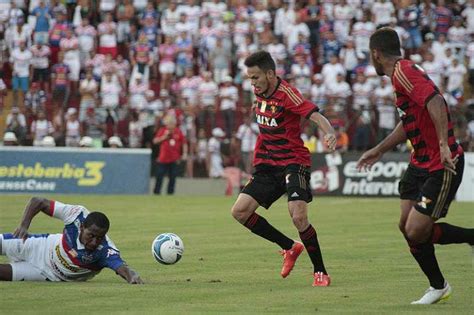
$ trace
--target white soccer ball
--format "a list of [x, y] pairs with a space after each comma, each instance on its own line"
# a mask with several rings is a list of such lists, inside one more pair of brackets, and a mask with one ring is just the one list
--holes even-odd
[[152, 244], [152, 252], [153, 256], [158, 262], [162, 264], [169, 265], [177, 263], [181, 258], [183, 254], [184, 250], [184, 246], [183, 242], [180, 237], [175, 234], [171, 233], [164, 233], [157, 236], [154, 240]]

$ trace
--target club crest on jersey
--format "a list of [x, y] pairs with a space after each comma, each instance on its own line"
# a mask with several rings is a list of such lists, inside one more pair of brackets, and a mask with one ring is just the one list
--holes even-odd
[[404, 117], [406, 114], [402, 109], [398, 108], [397, 109], [399, 116], [400, 117]]
[[277, 127], [278, 125], [275, 119], [275, 118], [263, 116], [263, 115], [256, 114], [257, 122], [258, 124], [271, 127]]
[[267, 104], [267, 103], [266, 101], [262, 101], [261, 104], [260, 110], [261, 112], [265, 112]]
[[84, 254], [81, 258], [81, 261], [87, 264], [88, 263], [92, 262], [94, 257], [93, 256], [93, 255]]

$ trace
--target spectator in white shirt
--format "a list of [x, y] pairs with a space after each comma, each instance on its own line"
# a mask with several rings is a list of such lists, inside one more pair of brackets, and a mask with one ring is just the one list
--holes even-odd
[[467, 31], [470, 34], [474, 34], [474, 0], [470, 0], [469, 2], [463, 11], [462, 10], [461, 16], [464, 17], [466, 21]]
[[79, 120], [82, 122], [85, 119], [87, 110], [89, 108], [94, 108], [96, 105], [96, 101], [98, 89], [98, 85], [93, 77], [92, 70], [88, 69], [86, 72], [85, 78], [80, 82], [79, 91], [81, 97], [80, 104]]
[[199, 128], [203, 128], [206, 129], [207, 123], [208, 118], [210, 122], [210, 127], [212, 130], [215, 126], [215, 117], [217, 105], [218, 87], [216, 83], [212, 79], [212, 74], [209, 72], [203, 72], [203, 81], [199, 86], [198, 90], [200, 103], [200, 109], [198, 114]]
[[367, 79], [363, 73], [358, 73], [356, 77], [356, 81], [353, 86], [353, 109], [358, 110], [364, 109], [368, 109], [370, 104], [370, 100], [372, 97], [373, 86], [367, 81]]
[[336, 82], [336, 78], [339, 73], [342, 73], [345, 78], [346, 70], [343, 65], [339, 62], [338, 56], [334, 55], [333, 54], [330, 58], [330, 62], [326, 64], [324, 64], [322, 68], [321, 73], [323, 76], [324, 80], [324, 84], [328, 87], [335, 83]]
[[216, 46], [209, 53], [209, 62], [210, 66], [213, 71], [214, 80], [217, 84], [221, 83], [224, 77], [228, 76], [229, 72], [229, 68], [231, 60], [231, 51], [230, 47], [225, 47], [222, 38], [217, 38], [216, 42]]
[[442, 62], [446, 57], [446, 50], [451, 48], [449, 43], [448, 43], [446, 39], [446, 35], [442, 33], [438, 35], [438, 39], [433, 42], [431, 50], [434, 55], [434, 61], [438, 63]]
[[24, 114], [20, 112], [19, 108], [17, 107], [12, 107], [11, 112], [7, 115], [6, 122], [6, 127], [5, 132], [12, 132], [16, 135], [19, 144], [23, 144], [24, 141], [26, 136], [27, 128], [26, 119]]
[[119, 97], [122, 90], [117, 76], [110, 71], [107, 71], [102, 77], [101, 81], [100, 94], [103, 107], [110, 108], [114, 109], [118, 107], [119, 103]]
[[368, 54], [369, 50], [369, 43], [370, 35], [374, 32], [376, 28], [373, 22], [368, 20], [367, 13], [364, 13], [361, 20], [355, 23], [352, 27], [352, 35], [354, 39], [355, 43], [356, 51]]
[[295, 23], [296, 18], [296, 14], [294, 8], [294, 4], [289, 5], [288, 1], [283, 1], [280, 8], [276, 10], [274, 21], [274, 34], [282, 41], [286, 36], [291, 28]]
[[31, 61], [33, 69], [33, 82], [39, 82], [41, 85], [41, 89], [48, 91], [50, 91], [50, 87], [49, 85], [50, 79], [49, 60], [51, 53], [49, 46], [40, 41], [39, 41], [30, 48], [32, 55], [32, 61]]
[[246, 173], [251, 174], [252, 172], [252, 166], [253, 154], [256, 141], [259, 131], [258, 125], [254, 122], [252, 122], [252, 116], [248, 115], [244, 117], [244, 122], [239, 127], [236, 134], [236, 138], [240, 140], [241, 156], [243, 168]]
[[39, 110], [37, 113], [37, 118], [33, 121], [30, 129], [31, 135], [31, 139], [33, 139], [33, 146], [41, 146], [44, 137], [53, 135], [54, 129], [51, 121], [47, 120], [45, 112], [43, 110]]
[[348, 98], [352, 95], [352, 91], [349, 84], [345, 81], [345, 77], [344, 73], [340, 72], [336, 76], [336, 81], [327, 84], [327, 94], [329, 99], [329, 103], [333, 105], [336, 112], [342, 112], [344, 109], [344, 105], [348, 104]]
[[436, 86], [440, 87], [444, 84], [442, 79], [444, 73], [442, 64], [437, 63], [434, 61], [434, 57], [433, 53], [429, 52], [428, 51], [425, 55], [425, 60], [421, 65], [421, 66], [429, 77], [436, 85]]
[[310, 68], [303, 57], [298, 57], [295, 64], [294, 62], [291, 67], [291, 76], [293, 79], [294, 85], [300, 92], [304, 98], [308, 98], [310, 96], [311, 84], [311, 79], [312, 73]]
[[379, 27], [387, 26], [391, 21], [392, 17], [395, 12], [395, 8], [391, 1], [383, 0], [377, 0], [372, 6], [371, 11], [373, 20], [376, 26]]
[[464, 64], [460, 63], [458, 59], [454, 58], [451, 66], [447, 68], [446, 72], [447, 78], [447, 91], [457, 98], [459, 98], [462, 96], [463, 92], [464, 75], [468, 72]]
[[311, 99], [313, 103], [317, 105], [323, 112], [328, 102], [327, 97], [327, 91], [326, 87], [323, 83], [323, 78], [322, 74], [318, 73], [313, 76], [312, 81], [313, 79], [313, 83], [311, 87]]
[[91, 58], [91, 51], [95, 49], [95, 44], [97, 36], [97, 32], [94, 26], [90, 25], [89, 19], [86, 17], [84, 17], [81, 22], [80, 26], [76, 27], [75, 32], [77, 36], [79, 42], [80, 60], [82, 66], [84, 66], [86, 61]]
[[295, 20], [295, 24], [290, 27], [288, 27], [289, 29], [286, 39], [287, 39], [287, 49], [290, 50], [298, 43], [299, 34], [303, 34], [305, 38], [309, 38], [310, 34], [310, 31], [306, 23], [304, 23], [301, 17], [297, 15]]
[[372, 101], [375, 106], [377, 110], [378, 116], [378, 127], [377, 138], [378, 142], [382, 140], [386, 137], [392, 132], [395, 127], [396, 123], [396, 115], [394, 103], [393, 90], [388, 77], [382, 77], [380, 86], [375, 89], [373, 93]]
[[130, 108], [138, 110], [144, 109], [147, 105], [147, 101], [145, 95], [149, 89], [149, 85], [147, 81], [145, 81], [143, 76], [141, 73], [137, 73], [134, 80], [130, 82], [129, 87], [129, 102]]
[[263, 2], [262, 1], [258, 1], [254, 12], [252, 13], [251, 18], [256, 32], [259, 33], [263, 32], [265, 23], [266, 24], [271, 23], [271, 16], [269, 12], [265, 7]]
[[453, 26], [450, 27], [448, 31], [448, 41], [450, 42], [451, 46], [454, 50], [457, 58], [463, 58], [467, 44], [466, 42], [467, 38], [467, 30], [462, 25], [462, 17], [456, 16], [454, 19]]
[[179, 21], [180, 17], [180, 11], [177, 10], [177, 5], [175, 1], [171, 1], [168, 6], [163, 12], [161, 19], [161, 29], [164, 35], [167, 36], [176, 36], [177, 34], [176, 25]]
[[225, 130], [227, 137], [231, 137], [234, 129], [234, 122], [235, 112], [239, 95], [238, 89], [232, 84], [233, 80], [231, 76], [227, 76], [222, 80], [223, 84], [219, 90], [220, 110], [223, 115], [224, 121]]
[[18, 91], [21, 90], [23, 94], [26, 93], [29, 88], [29, 79], [31, 71], [31, 63], [33, 55], [30, 50], [26, 49], [26, 43], [23, 41], [21, 41], [18, 48], [15, 49], [10, 56], [10, 60], [13, 64], [13, 71], [12, 73], [13, 77], [12, 81], [13, 97], [13, 102], [14, 106], [18, 106]]

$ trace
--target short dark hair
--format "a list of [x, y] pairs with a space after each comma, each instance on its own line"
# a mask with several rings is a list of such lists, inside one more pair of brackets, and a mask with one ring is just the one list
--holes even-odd
[[266, 51], [261, 50], [254, 53], [247, 57], [244, 62], [245, 66], [249, 67], [253, 67], [256, 66], [265, 72], [271, 70], [275, 72], [276, 71], [276, 67], [275, 62], [269, 53]]
[[401, 56], [400, 41], [397, 32], [393, 29], [388, 27], [384, 27], [379, 29], [372, 34], [370, 38], [370, 42], [369, 46], [371, 50], [374, 49], [379, 50], [383, 55], [388, 56]]
[[93, 225], [95, 225], [100, 228], [102, 229], [106, 229], [108, 231], [110, 224], [110, 223], [106, 215], [100, 212], [91, 212], [86, 218], [83, 223], [84, 228], [88, 228]]

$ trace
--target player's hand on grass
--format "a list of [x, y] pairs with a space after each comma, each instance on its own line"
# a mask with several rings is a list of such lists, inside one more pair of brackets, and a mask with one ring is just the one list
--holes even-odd
[[337, 142], [336, 136], [333, 134], [328, 134], [324, 135], [324, 140], [326, 145], [331, 152], [332, 152], [335, 150]]
[[456, 165], [458, 161], [459, 156], [457, 154], [453, 159], [451, 156], [452, 154], [450, 150], [448, 145], [440, 145], [440, 156], [441, 162], [444, 166], [446, 170], [447, 170], [455, 175], [457, 174], [456, 169]]
[[357, 169], [360, 171], [369, 171], [373, 165], [374, 164], [382, 157], [382, 153], [378, 150], [374, 148], [365, 152], [359, 159], [357, 163]]
[[26, 239], [28, 236], [28, 228], [25, 227], [20, 225], [20, 226], [16, 228], [13, 234], [13, 236], [17, 238]]

